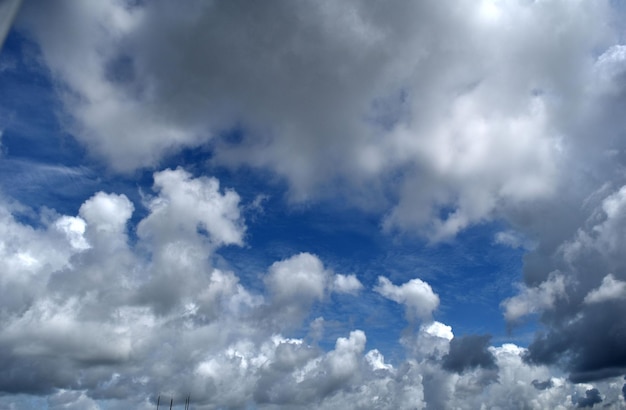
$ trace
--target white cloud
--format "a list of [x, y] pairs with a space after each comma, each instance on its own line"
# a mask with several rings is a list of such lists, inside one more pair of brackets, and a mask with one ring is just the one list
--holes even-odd
[[[292, 307], [304, 314], [313, 302], [324, 303], [326, 292], [336, 291], [335, 276], [312, 254], [302, 253], [271, 265], [266, 276], [267, 293], [258, 293], [246, 288], [235, 274], [212, 268], [204, 256], [189, 252], [186, 258], [172, 258], [166, 266], [176, 272], [172, 282], [159, 282], [163, 289], [150, 285], [166, 276], [160, 254], [144, 251], [160, 249], [161, 243], [139, 237], [135, 248], [124, 242], [125, 222], [133, 208], [124, 196], [100, 193], [87, 200], [80, 211], [84, 218], [62, 216], [52, 220], [49, 230], [34, 230], [12, 220], [8, 212], [2, 225], [12, 242], [4, 243], [4, 263], [15, 255], [30, 254], [38, 261], [32, 276], [22, 277], [24, 289], [31, 291], [35, 301], [13, 299], [16, 314], [1, 318], [0, 352], [4, 367], [16, 369], [11, 373], [1, 373], [0, 386], [4, 391], [18, 391], [25, 382], [36, 385], [42, 392], [59, 388], [58, 393], [49, 397], [50, 406], [99, 407], [97, 399], [117, 399], [121, 408], [153, 408], [156, 391], [182, 402], [181, 392], [190, 393], [196, 406], [236, 407], [254, 403], [261, 407], [283, 406], [293, 408], [315, 402], [322, 408], [356, 408], [373, 405], [385, 409], [424, 407], [427, 400], [461, 408], [476, 408], [477, 400], [502, 406], [504, 395], [472, 396], [469, 392], [482, 384], [480, 374], [450, 375], [431, 360], [444, 355], [453, 336], [451, 327], [439, 322], [425, 323], [418, 332], [416, 343], [407, 343], [407, 358], [392, 366], [377, 349], [365, 350], [366, 334], [358, 329], [336, 339], [335, 348], [326, 352], [304, 340], [280, 335], [292, 328], [293, 322], [285, 321], [284, 310]], [[407, 306], [409, 314], [429, 316], [439, 301], [427, 284], [415, 279], [397, 287], [381, 277], [378, 292]], [[102, 234], [89, 248], [76, 247], [72, 242], [83, 235]], [[168, 223], [169, 214], [156, 212], [147, 215], [152, 227]], [[545, 370], [529, 372], [528, 379], [548, 377]], [[51, 243], [61, 252], [33, 252], [41, 245], [43, 250]], [[536, 397], [535, 388], [524, 385], [522, 390], [530, 395], [522, 401]], [[136, 299], [152, 288], [156, 299]], [[174, 295], [170, 308], [162, 309], [162, 299]], [[521, 375], [502, 386], [502, 392], [519, 382]], [[15, 401], [10, 394], [0, 399], [0, 405]], [[213, 195], [206, 203], [223, 201], [223, 196]], [[191, 239], [180, 246], [193, 248], [197, 244]], [[77, 377], [81, 377], [81, 389], [74, 389]], [[187, 193], [171, 193], [182, 200]], [[14, 269], [34, 269], [23, 264]], [[3, 307], [12, 300], [4, 297]], [[491, 392], [501, 391], [489, 384]], [[41, 283], [44, 276], [53, 280]]]
[[366, 360], [374, 370], [392, 370], [393, 366], [389, 364], [385, 363], [384, 356], [376, 349], [368, 351], [365, 357]]
[[[463, 2], [454, 10], [434, 2], [423, 4], [392, 2], [383, 12], [378, 5], [355, 1], [303, 3], [277, 2], [270, 7], [250, 6], [243, 7], [193, 1], [176, 8], [160, 0], [131, 6], [120, 0], [90, 6], [62, 0], [57, 5], [39, 4], [26, 6], [21, 21], [40, 45], [44, 59], [66, 91], [62, 96], [72, 133], [92, 152], [119, 171], [157, 164], [160, 158], [174, 150], [210, 143], [214, 151], [213, 162], [233, 167], [244, 165], [267, 168], [290, 183], [291, 199], [300, 200], [338, 194], [363, 207], [391, 206], [383, 224], [389, 229], [417, 230], [435, 240], [447, 239], [469, 226], [492, 217], [504, 208], [551, 197], [560, 181], [559, 165], [569, 159], [563, 152], [564, 135], [574, 127], [578, 118], [588, 118], [594, 101], [605, 97], [593, 87], [580, 87], [615, 75], [620, 59], [619, 47], [610, 48], [610, 9], [605, 2]], [[219, 138], [221, 131], [241, 124], [245, 131], [242, 141], [234, 143]], [[593, 53], [608, 49], [595, 68]], [[394, 204], [385, 203], [389, 189], [399, 200]], [[439, 218], [439, 209], [453, 209], [447, 218]], [[245, 21], [246, 35], [233, 30]]]
[[353, 294], [359, 292], [363, 287], [362, 283], [358, 279], [355, 274], [349, 275], [336, 274], [333, 279], [333, 283], [332, 287], [333, 291], [340, 293], [348, 293]]
[[[480, 370], [458, 374], [445, 371], [440, 364], [454, 335], [451, 327], [440, 322], [423, 323], [415, 335], [408, 331], [403, 336], [407, 355], [391, 365], [377, 348], [366, 350], [366, 333], [357, 329], [337, 338], [334, 348], [325, 351], [305, 338], [287, 337], [293, 323], [284, 320], [283, 310], [292, 306], [305, 313], [312, 302], [324, 303], [326, 293], [335, 290], [336, 277], [312, 254], [302, 253], [272, 264], [266, 275], [267, 292], [259, 293], [245, 287], [235, 273], [212, 268], [204, 255], [187, 254], [192, 259], [172, 258], [167, 268], [176, 271], [175, 282], [164, 282], [161, 297], [174, 293], [175, 301], [169, 309], [160, 309], [158, 300], [137, 301], [136, 297], [152, 281], [164, 275], [158, 253], [150, 253], [162, 244], [139, 237], [136, 247], [119, 241], [125, 230], [125, 221], [132, 209], [126, 197], [100, 193], [85, 201], [81, 218], [64, 216], [52, 220], [49, 229], [35, 230], [13, 220], [10, 214], [3, 210], [3, 263], [22, 254], [31, 254], [37, 265], [19, 264], [4, 273], [2, 277], [32, 268], [32, 276], [20, 276], [34, 299], [1, 298], [3, 309], [14, 302], [14, 311], [0, 318], [0, 362], [13, 371], [0, 373], [0, 389], [16, 393], [28, 386], [43, 394], [55, 390], [48, 398], [50, 408], [99, 408], [103, 400], [117, 408], [153, 409], [157, 391], [180, 404], [189, 393], [195, 407], [217, 407], [304, 408], [314, 402], [319, 409], [358, 408], [404, 409], [433, 407], [469, 409], [488, 407], [568, 408], [575, 394], [584, 396], [585, 391], [554, 375], [553, 369], [523, 363], [525, 349], [512, 345], [490, 348], [497, 364], [498, 383], [491, 383], [491, 376]], [[377, 292], [408, 307], [409, 314], [429, 316], [438, 304], [438, 298], [426, 283], [415, 279], [397, 287], [381, 276]], [[620, 378], [594, 384], [608, 403], [622, 403]], [[84, 235], [105, 233], [86, 250], [73, 243], [84, 231]], [[155, 228], [160, 223], [168, 224], [169, 214], [156, 212], [145, 216]], [[21, 402], [12, 394], [0, 396], [0, 407]], [[551, 379], [554, 387], [539, 391], [531, 382]], [[181, 293], [175, 289], [179, 282], [192, 282]], [[223, 201], [223, 196], [213, 195], [206, 203]], [[197, 244], [192, 240], [181, 245], [193, 247]], [[1, 291], [11, 290], [4, 281]], [[320, 318], [310, 324], [319, 327]], [[185, 192], [172, 194], [185, 198]], [[102, 226], [116, 229], [97, 230]]]
[[86, 226], [86, 222], [82, 218], [76, 217], [63, 216], [57, 220], [55, 224], [56, 228], [65, 234], [73, 248], [80, 250], [88, 249], [90, 246], [84, 236]]
[[609, 274], [604, 277], [601, 284], [598, 288], [594, 289], [587, 294], [584, 299], [584, 302], [588, 304], [599, 303], [612, 300], [626, 298], [626, 282], [618, 280], [616, 280], [612, 274]]
[[537, 246], [518, 232], [511, 230], [507, 230], [505, 231], [501, 231], [496, 233], [494, 239], [495, 243], [510, 247], [515, 249], [520, 248], [531, 250]]
[[337, 381], [342, 381], [350, 378], [356, 375], [359, 369], [359, 362], [360, 356], [364, 349], [366, 340], [365, 332], [357, 330], [350, 333], [349, 338], [338, 338], [336, 342], [335, 350], [328, 353], [328, 363], [330, 372], [329, 376], [333, 378]]
[[316, 300], [319, 300], [323, 298], [329, 276], [329, 272], [325, 270], [321, 261], [314, 255], [307, 253], [301, 253], [285, 260], [279, 262], [275, 262], [269, 269], [269, 273], [266, 279], [266, 283], [269, 289], [280, 302], [295, 302], [309, 304]]
[[557, 299], [566, 296], [566, 280], [564, 275], [559, 272], [553, 272], [546, 281], [535, 287], [522, 287], [521, 292], [516, 296], [506, 299], [502, 304], [505, 310], [504, 315], [507, 321], [514, 322], [529, 314], [542, 312], [544, 310], [552, 308]]
[[108, 234], [119, 234], [125, 231], [127, 222], [130, 218], [134, 210], [134, 206], [125, 195], [107, 194], [100, 191], [83, 204], [80, 209], [79, 213], [89, 225], [91, 229], [99, 233]]
[[216, 246], [231, 244], [242, 245], [245, 229], [239, 207], [240, 196], [232, 190], [226, 190], [222, 195], [220, 191], [219, 182], [214, 178], [194, 178], [184, 170], [179, 168], [175, 170], [165, 170], [154, 174], [154, 189], [160, 194], [147, 203], [151, 214], [138, 225], [138, 232], [142, 237], [160, 240], [172, 241], [176, 238], [189, 237], [195, 236], [200, 229], [207, 232], [209, 241]]
[[440, 322], [435, 321], [427, 325], [423, 325], [423, 331], [428, 334], [436, 337], [445, 339], [449, 341], [453, 339], [454, 337], [451, 326], [446, 325]]
[[399, 286], [392, 284], [390, 280], [383, 276], [379, 276], [377, 286], [373, 289], [383, 296], [398, 303], [405, 305], [409, 320], [416, 318], [423, 320], [427, 320], [431, 318], [433, 312], [439, 305], [439, 298], [433, 291], [429, 284], [419, 279], [413, 279]]
[[267, 289], [273, 298], [276, 309], [287, 315], [293, 320], [299, 321], [303, 313], [303, 309], [307, 310], [314, 302], [322, 301], [330, 292], [345, 293], [355, 295], [364, 287], [355, 275], [348, 275], [336, 274], [325, 268], [321, 260], [315, 255], [304, 252], [281, 261], [273, 263], [269, 268], [264, 280]]

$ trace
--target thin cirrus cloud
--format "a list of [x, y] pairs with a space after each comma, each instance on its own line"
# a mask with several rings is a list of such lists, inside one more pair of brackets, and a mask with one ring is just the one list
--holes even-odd
[[[622, 28], [623, 5], [609, 1], [559, 1], [360, 2], [203, 2], [76, 1], [25, 2], [15, 23], [23, 60], [42, 69], [54, 90], [54, 110], [63, 129], [86, 150], [85, 158], [69, 164], [37, 164], [43, 159], [13, 158], [9, 101], [2, 100], [2, 161], [34, 187], [12, 188], [5, 176], [0, 204], [0, 368], [0, 406], [64, 408], [153, 408], [157, 394], [191, 398], [197, 408], [406, 408], [515, 408], [624, 407], [625, 343], [621, 313], [626, 307], [626, 262], [622, 250], [626, 218], [624, 117], [626, 57]], [[298, 209], [333, 203], [378, 219], [382, 241], [413, 238], [429, 249], [452, 247], [473, 229], [495, 229], [491, 246], [523, 256], [521, 278], [509, 295], [492, 303], [513, 329], [525, 320], [537, 320], [542, 327], [526, 346], [498, 342], [481, 328], [459, 331], [438, 320], [456, 304], [442, 295], [456, 284], [387, 270], [366, 275], [356, 259], [347, 270], [306, 248], [246, 267], [225, 262], [231, 248], [246, 253], [271, 197], [253, 185], [233, 189], [204, 170], [233, 175], [243, 168], [267, 177], [265, 188], [285, 184], [285, 208]], [[36, 200], [38, 188], [65, 179], [91, 192], [72, 202], [59, 211]], [[380, 346], [377, 308], [403, 316], [407, 327], [395, 341], [403, 353], [390, 355]], [[196, 149], [208, 154], [192, 166], [163, 166], [170, 157]], [[136, 183], [137, 197], [119, 189], [122, 180]], [[17, 63], [4, 65], [0, 75], [10, 75]], [[151, 184], [132, 179], [149, 172]]]

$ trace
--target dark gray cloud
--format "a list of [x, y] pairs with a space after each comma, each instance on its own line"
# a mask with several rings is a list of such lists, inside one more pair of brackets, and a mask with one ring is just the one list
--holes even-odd
[[494, 355], [489, 349], [490, 335], [468, 335], [453, 339], [450, 343], [450, 349], [448, 354], [443, 357], [442, 367], [447, 370], [452, 372], [461, 373], [467, 370], [478, 368], [489, 369], [495, 369], [497, 366]]
[[572, 398], [575, 405], [579, 408], [594, 407], [594, 405], [602, 402], [602, 398], [601, 398], [599, 390], [595, 388], [591, 389], [585, 391], [585, 397]]
[[[624, 292], [626, 288], [626, 262], [620, 249], [620, 244], [624, 239], [626, 191], [623, 187], [616, 190], [606, 187], [589, 198], [587, 210], [587, 221], [569, 238], [563, 240], [553, 252], [551, 258], [538, 265], [546, 272], [553, 272], [543, 281], [504, 303], [508, 313], [518, 308], [523, 311], [527, 301], [536, 300], [535, 306], [543, 304], [537, 311], [541, 314], [541, 320], [546, 326], [545, 332], [539, 333], [530, 345], [526, 358], [532, 363], [559, 364], [569, 371], [571, 380], [575, 382], [585, 382], [623, 375], [626, 371], [626, 332], [619, 313], [626, 308], [626, 300]], [[533, 308], [529, 305], [526, 313], [531, 313]]]
[[545, 390], [554, 387], [554, 382], [550, 379], [547, 380], [542, 382], [538, 380], [534, 379], [531, 383], [536, 389], [541, 390]]

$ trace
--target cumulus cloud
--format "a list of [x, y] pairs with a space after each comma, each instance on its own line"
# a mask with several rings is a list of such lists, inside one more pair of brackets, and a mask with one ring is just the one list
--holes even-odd
[[515, 321], [531, 313], [538, 313], [553, 306], [557, 299], [565, 295], [565, 277], [559, 272], [553, 272], [546, 281], [534, 288], [523, 287], [519, 294], [504, 301], [503, 306], [505, 310], [504, 315], [508, 321]]
[[610, 274], [603, 278], [601, 285], [598, 288], [594, 289], [586, 295], [583, 301], [588, 304], [597, 303], [618, 299], [626, 297], [626, 282], [620, 281], [615, 279], [612, 274]]
[[[461, 2], [454, 10], [432, 1], [420, 5], [398, 1], [385, 7], [356, 1], [303, 3], [281, 1], [264, 8], [239, 1], [225, 4], [194, 1], [177, 8], [164, 1], [137, 3], [115, 0], [93, 7], [68, 1], [26, 5], [20, 22], [40, 46], [44, 59], [63, 88], [62, 98], [71, 132], [95, 155], [119, 171], [154, 165], [170, 151], [209, 143], [214, 151], [213, 162], [233, 167], [247, 165], [269, 169], [289, 182], [294, 201], [342, 193], [358, 206], [391, 206], [383, 224], [389, 229], [417, 228], [434, 240], [447, 239], [466, 227], [494, 216], [503, 206], [546, 198], [553, 194], [559, 179], [559, 165], [564, 161], [563, 138], [587, 102], [603, 97], [599, 87], [589, 89], [578, 84], [609, 84], [618, 74], [619, 48], [603, 55], [594, 71], [594, 54], [610, 47], [611, 33], [605, 22], [611, 12], [607, 2]], [[240, 142], [220, 137], [236, 125], [244, 131]], [[391, 190], [400, 201], [388, 205], [386, 195]], [[438, 217], [441, 208], [453, 210], [446, 217]], [[232, 29], [245, 23], [244, 33]]]
[[429, 335], [448, 340], [449, 341], [453, 339], [454, 337], [451, 326], [448, 326], [440, 322], [435, 321], [423, 327], [424, 332]]
[[272, 298], [271, 308], [280, 320], [298, 324], [314, 303], [322, 301], [332, 292], [355, 295], [364, 287], [355, 275], [334, 274], [331, 270], [325, 268], [321, 260], [315, 255], [304, 252], [272, 264], [269, 268], [268, 273], [264, 279], [267, 290]]
[[[454, 337], [451, 327], [441, 322], [428, 322], [406, 335], [417, 343], [406, 343], [406, 358], [389, 363], [378, 349], [366, 349], [367, 335], [359, 329], [337, 337], [334, 347], [325, 352], [313, 339], [286, 337], [294, 322], [263, 318], [259, 314], [283, 318], [281, 311], [296, 306], [302, 320], [312, 303], [324, 303], [325, 296], [336, 289], [336, 275], [326, 269], [319, 258], [309, 253], [297, 254], [268, 266], [265, 292], [246, 288], [235, 273], [212, 268], [208, 255], [219, 250], [224, 231], [207, 225], [202, 233], [192, 227], [214, 223], [199, 213], [194, 224], [185, 219], [172, 239], [177, 245], [164, 266], [161, 253], [167, 242], [140, 235], [132, 245], [127, 233], [134, 206], [126, 196], [100, 192], [85, 201], [78, 216], [57, 216], [38, 230], [16, 221], [7, 208], [3, 208], [3, 284], [0, 359], [4, 371], [0, 377], [1, 403], [16, 403], [18, 393], [46, 394], [50, 408], [102, 408], [103, 399], [114, 408], [153, 409], [158, 392], [180, 404], [189, 393], [196, 408], [260, 406], [265, 408], [305, 408], [314, 402], [318, 408], [367, 408], [373, 406], [384, 409], [511, 407], [522, 403], [531, 408], [554, 408], [571, 402], [578, 390], [565, 379], [556, 380], [552, 389], [536, 390], [532, 381], [550, 379], [551, 370], [545, 366], [531, 366], [521, 360], [527, 351], [514, 345], [490, 348], [488, 336]], [[217, 187], [207, 179], [181, 175], [180, 190], [169, 194], [155, 187], [155, 196], [147, 202], [149, 212], [138, 225], [159, 229], [171, 229], [170, 213], [162, 210], [167, 206], [181, 206], [180, 201], [211, 210], [223, 205], [227, 194], [214, 190], [200, 201], [193, 187]], [[438, 300], [428, 285], [415, 279], [397, 287], [381, 277], [378, 291], [418, 313], [431, 314]], [[232, 212], [217, 212], [215, 227], [244, 226], [242, 219], [231, 219]], [[608, 401], [622, 400], [620, 387], [600, 383], [596, 387]], [[310, 327], [323, 326], [323, 321], [316, 318]], [[192, 212], [178, 218], [194, 218]]]
[[[246, 287], [238, 273], [214, 267], [213, 259], [223, 246], [243, 246], [247, 238], [241, 196], [208, 177], [196, 177], [181, 168], [154, 173], [153, 193], [140, 205], [122, 194], [98, 192], [84, 202], [77, 215], [48, 214], [29, 226], [4, 203], [0, 208], [0, 368], [0, 390], [6, 394], [48, 394], [49, 407], [97, 408], [99, 400], [111, 400], [122, 408], [153, 408], [155, 393], [190, 392], [197, 407], [305, 406], [314, 402], [318, 408], [565, 408], [572, 405], [624, 405], [621, 376], [626, 372], [626, 345], [620, 312], [624, 312], [626, 206], [624, 121], [626, 54], [618, 21], [624, 11], [612, 1], [460, 1], [454, 9], [440, 2], [278, 1], [271, 3], [188, 1], [183, 6], [165, 1], [55, 2], [25, 2], [18, 24], [38, 47], [63, 107], [58, 110], [65, 129], [112, 173], [157, 168], [164, 157], [187, 148], [209, 148], [210, 165], [262, 169], [287, 182], [292, 202], [331, 198], [376, 211], [385, 232], [414, 232], [434, 242], [450, 240], [467, 227], [495, 220], [504, 225], [494, 242], [525, 249], [523, 282], [518, 293], [502, 303], [505, 318], [513, 324], [534, 313], [544, 328], [526, 350], [514, 345], [492, 346], [484, 336], [455, 338], [450, 326], [430, 320], [441, 302], [429, 284], [417, 278], [398, 285], [381, 275], [373, 291], [406, 307], [408, 321], [422, 320], [419, 329], [408, 328], [402, 339], [407, 358], [387, 363], [379, 350], [366, 351], [366, 332], [355, 329], [340, 336], [327, 352], [307, 338], [292, 338], [287, 334], [306, 321], [311, 308], [332, 293], [367, 293], [357, 276], [331, 272], [316, 255], [304, 252], [270, 264], [257, 287]], [[554, 375], [555, 366], [568, 373], [570, 380]], [[147, 213], [134, 220], [135, 210], [144, 205]]]
[[[519, 318], [521, 314], [535, 311], [541, 313], [541, 319], [546, 326], [546, 332], [538, 333], [529, 347], [527, 358], [532, 363], [559, 363], [570, 372], [570, 378], [577, 382], [593, 381], [622, 374], [626, 371], [626, 353], [623, 348], [618, 311], [624, 308], [623, 288], [625, 259], [620, 249], [626, 220], [624, 216], [625, 191], [623, 187], [615, 191], [596, 194], [595, 206], [588, 209], [585, 225], [553, 248], [551, 260], [543, 263], [545, 269], [559, 268], [558, 274], [552, 274], [544, 281], [524, 289], [521, 293], [505, 302], [505, 315], [512, 320]], [[539, 307], [529, 309], [531, 300]], [[605, 272], [615, 272], [607, 276]]]
[[166, 170], [154, 174], [154, 189], [160, 194], [155, 198], [151, 199], [148, 204], [151, 214], [138, 225], [138, 234], [145, 238], [150, 238], [157, 241], [173, 241], [173, 238], [191, 236], [198, 231], [206, 231], [208, 237], [214, 245], [224, 245], [231, 244], [242, 245], [245, 229], [240, 216], [239, 204], [240, 198], [233, 190], [226, 190], [224, 194], [220, 193], [219, 182], [214, 178], [202, 178], [192, 179], [190, 174], [180, 168], [173, 170]]
[[324, 268], [322, 262], [314, 255], [307, 253], [302, 253], [285, 260], [274, 263], [269, 270], [269, 274], [266, 278], [267, 287], [275, 296], [279, 301], [292, 302], [296, 301], [299, 302], [311, 303], [315, 300], [321, 299], [324, 295], [326, 284], [329, 274]]
[[405, 305], [408, 318], [411, 320], [416, 319], [427, 320], [431, 318], [433, 312], [439, 305], [439, 297], [433, 291], [429, 284], [419, 279], [413, 279], [399, 286], [395, 285], [386, 277], [380, 276], [378, 279], [378, 283], [374, 289], [378, 293], [385, 297], [397, 303]]
[[[316, 256], [303, 253], [271, 265], [266, 276], [267, 295], [252, 292], [240, 284], [237, 275], [211, 267], [209, 256], [220, 246], [241, 241], [245, 226], [238, 211], [238, 197], [233, 191], [220, 192], [216, 179], [194, 178], [182, 170], [155, 172], [155, 196], [146, 202], [149, 212], [138, 224], [138, 243], [131, 245], [126, 228], [135, 207], [126, 196], [99, 192], [84, 202], [77, 217], [59, 216], [39, 231], [18, 222], [2, 207], [4, 260], [0, 358], [4, 369], [15, 368], [0, 377], [0, 389], [6, 393], [49, 393], [50, 408], [100, 408], [99, 400], [121, 400], [121, 407], [148, 408], [159, 391], [176, 396], [180, 390], [190, 392], [197, 406], [239, 406], [257, 399], [259, 403], [303, 404], [328, 397], [358, 381], [367, 360], [364, 353], [366, 335], [357, 329], [346, 338], [338, 337], [335, 349], [325, 353], [301, 339], [288, 339], [279, 334], [289, 323], [259, 321], [258, 312], [272, 312], [277, 302], [283, 309], [295, 306], [304, 312], [334, 287], [334, 277]], [[360, 282], [351, 276], [340, 276], [344, 282], [338, 291], [353, 291]], [[381, 356], [377, 356], [381, 367], [388, 370]], [[292, 389], [283, 390], [283, 382], [291, 383]], [[155, 232], [168, 232], [155, 238]]]

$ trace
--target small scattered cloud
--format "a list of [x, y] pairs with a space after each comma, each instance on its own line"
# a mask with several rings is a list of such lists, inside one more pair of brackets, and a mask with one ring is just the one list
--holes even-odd
[[383, 276], [379, 276], [378, 283], [374, 288], [375, 291], [386, 298], [405, 306], [407, 317], [411, 320], [418, 319], [425, 320], [429, 320], [435, 310], [439, 305], [439, 297], [433, 291], [429, 284], [419, 279], [413, 279], [401, 285], [394, 285], [390, 280]]
[[585, 297], [583, 301], [588, 304], [600, 303], [608, 301], [626, 298], [626, 282], [614, 279], [614, 275], [610, 274], [604, 277], [599, 287], [590, 291]]

